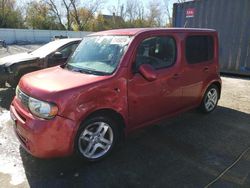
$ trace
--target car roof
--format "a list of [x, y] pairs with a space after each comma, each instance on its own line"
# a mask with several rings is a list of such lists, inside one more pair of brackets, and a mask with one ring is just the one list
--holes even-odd
[[81, 38], [67, 38], [65, 39], [57, 39], [53, 41], [50, 42], [52, 42], [59, 45], [63, 45], [71, 42], [80, 41], [83, 39]]
[[208, 33], [215, 32], [217, 31], [213, 29], [201, 28], [129, 28], [127, 29], [117, 29], [104, 31], [98, 32], [89, 35], [132, 35], [130, 36], [136, 35], [140, 33], [154, 31], [163, 31], [177, 33], [189, 32], [188, 33], [204, 32]]

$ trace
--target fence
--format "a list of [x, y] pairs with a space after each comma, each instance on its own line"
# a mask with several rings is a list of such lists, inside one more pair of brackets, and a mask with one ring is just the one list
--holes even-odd
[[55, 36], [66, 36], [70, 38], [81, 38], [90, 33], [92, 32], [76, 32], [72, 31], [52, 30], [39, 30], [19, 29], [0, 29], [0, 40], [6, 40], [4, 41], [8, 44], [23, 43], [46, 43], [50, 41]]

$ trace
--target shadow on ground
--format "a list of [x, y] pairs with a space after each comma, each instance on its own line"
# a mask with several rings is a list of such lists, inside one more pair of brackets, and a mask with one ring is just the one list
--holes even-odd
[[0, 88], [0, 108], [3, 108], [8, 110], [13, 99], [15, 95], [15, 88], [10, 87], [6, 87], [4, 88]]
[[[229, 166], [250, 144], [250, 115], [245, 113], [222, 107], [218, 107], [216, 111], [209, 115], [202, 115], [196, 112], [189, 112], [172, 119], [165, 121], [154, 126], [143, 129], [129, 136], [124, 145], [115, 152], [109, 157], [102, 161], [93, 164], [87, 163], [74, 156], [71, 157], [47, 160], [36, 159], [28, 154], [20, 147], [20, 151], [27, 178], [31, 187], [120, 187], [203, 187], [219, 175], [219, 173]], [[212, 187], [249, 187], [250, 183], [250, 179], [249, 175], [250, 169], [250, 152], [248, 152], [236, 165], [217, 182]]]

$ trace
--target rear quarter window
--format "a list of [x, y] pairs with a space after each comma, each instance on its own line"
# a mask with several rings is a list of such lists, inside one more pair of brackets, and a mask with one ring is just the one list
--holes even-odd
[[193, 36], [188, 36], [186, 39], [186, 47], [185, 45], [186, 53], [186, 59], [189, 64], [193, 64], [205, 62], [213, 59], [214, 55], [214, 40], [212, 36], [204, 35], [200, 36], [197, 35]]

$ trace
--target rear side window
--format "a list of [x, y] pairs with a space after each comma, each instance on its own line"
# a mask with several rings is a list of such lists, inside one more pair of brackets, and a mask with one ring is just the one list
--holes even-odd
[[186, 39], [186, 58], [188, 63], [191, 64], [200, 63], [213, 59], [214, 55], [214, 41], [212, 36], [188, 36]]

